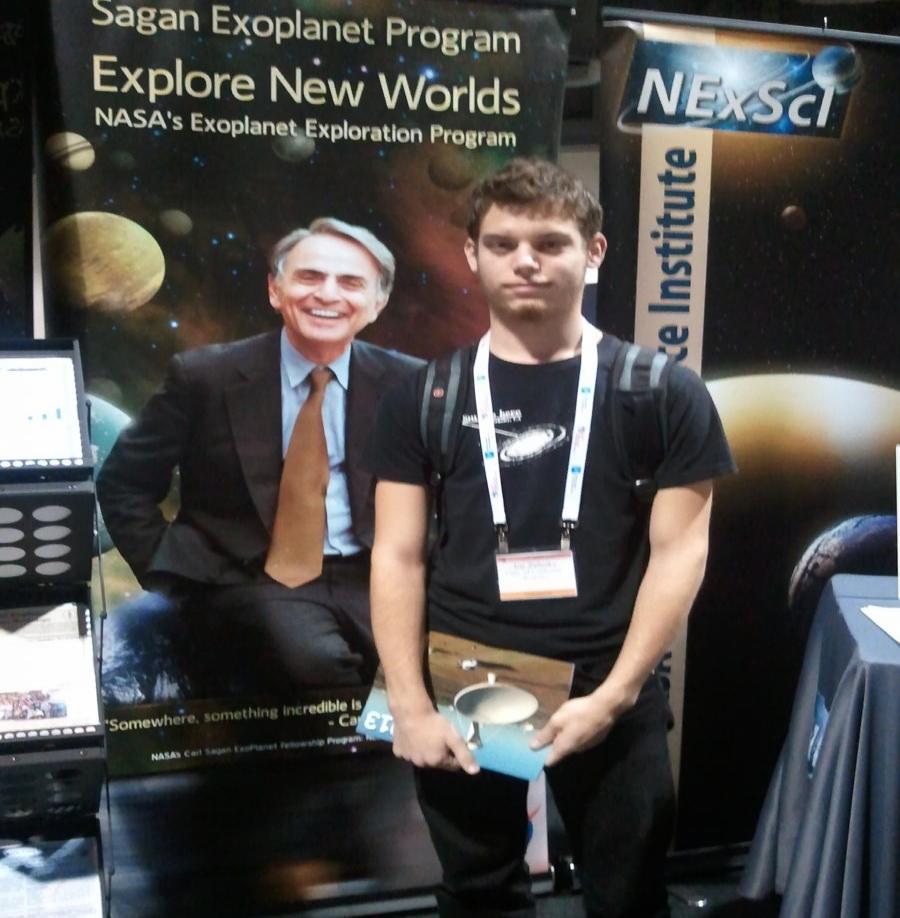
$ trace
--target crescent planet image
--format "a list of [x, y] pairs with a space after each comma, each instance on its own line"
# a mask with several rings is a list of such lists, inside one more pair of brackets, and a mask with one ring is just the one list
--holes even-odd
[[892, 465], [894, 446], [900, 436], [900, 390], [859, 380], [821, 374], [772, 373], [724, 378], [708, 382], [708, 387], [719, 412], [741, 472], [734, 484], [750, 473], [764, 476], [777, 474], [814, 476], [879, 458]]

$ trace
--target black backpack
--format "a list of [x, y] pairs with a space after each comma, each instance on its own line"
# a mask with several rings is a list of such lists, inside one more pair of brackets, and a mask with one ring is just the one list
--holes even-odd
[[[651, 502], [657, 490], [655, 475], [668, 447], [666, 392], [669, 373], [674, 362], [664, 353], [624, 341], [619, 346], [610, 369], [609, 388], [606, 404], [615, 447], [621, 468], [631, 482], [635, 499], [642, 503]], [[442, 481], [449, 473], [468, 392], [477, 344], [429, 362], [420, 402], [420, 433], [431, 460], [433, 485], [440, 494]]]

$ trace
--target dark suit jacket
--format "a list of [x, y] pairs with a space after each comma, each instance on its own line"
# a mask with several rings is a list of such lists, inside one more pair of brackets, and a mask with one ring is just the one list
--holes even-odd
[[[174, 356], [164, 383], [114, 445], [98, 476], [97, 491], [106, 526], [115, 544], [145, 588], [164, 590], [172, 575], [203, 583], [234, 584], [251, 582], [260, 576], [274, 521], [282, 463], [282, 435], [279, 331], [235, 342], [203, 347]], [[362, 461], [380, 397], [399, 377], [421, 365], [419, 360], [361, 342], [352, 343], [346, 417], [347, 472], [354, 534], [363, 545], [371, 547], [374, 529], [374, 481]], [[180, 471], [180, 510], [173, 523], [167, 523], [158, 506], [169, 490], [174, 468]]]

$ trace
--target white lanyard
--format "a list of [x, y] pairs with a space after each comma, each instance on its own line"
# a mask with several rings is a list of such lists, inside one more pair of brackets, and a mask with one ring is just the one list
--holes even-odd
[[[560, 546], [568, 551], [570, 533], [578, 525], [584, 469], [592, 420], [598, 363], [597, 346], [602, 336], [600, 331], [584, 320], [577, 396], [561, 518], [562, 537]], [[479, 342], [473, 369], [473, 380], [480, 438], [486, 479], [500, 553], [508, 552], [508, 527], [502, 488], [493, 407], [488, 374], [489, 348], [489, 331]]]

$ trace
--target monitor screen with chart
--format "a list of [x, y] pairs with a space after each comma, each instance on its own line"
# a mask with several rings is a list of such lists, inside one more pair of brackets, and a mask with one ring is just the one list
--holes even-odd
[[33, 341], [29, 342], [0, 342], [0, 473], [26, 469], [73, 470], [89, 468], [91, 463], [81, 369], [77, 345], [72, 342]]

